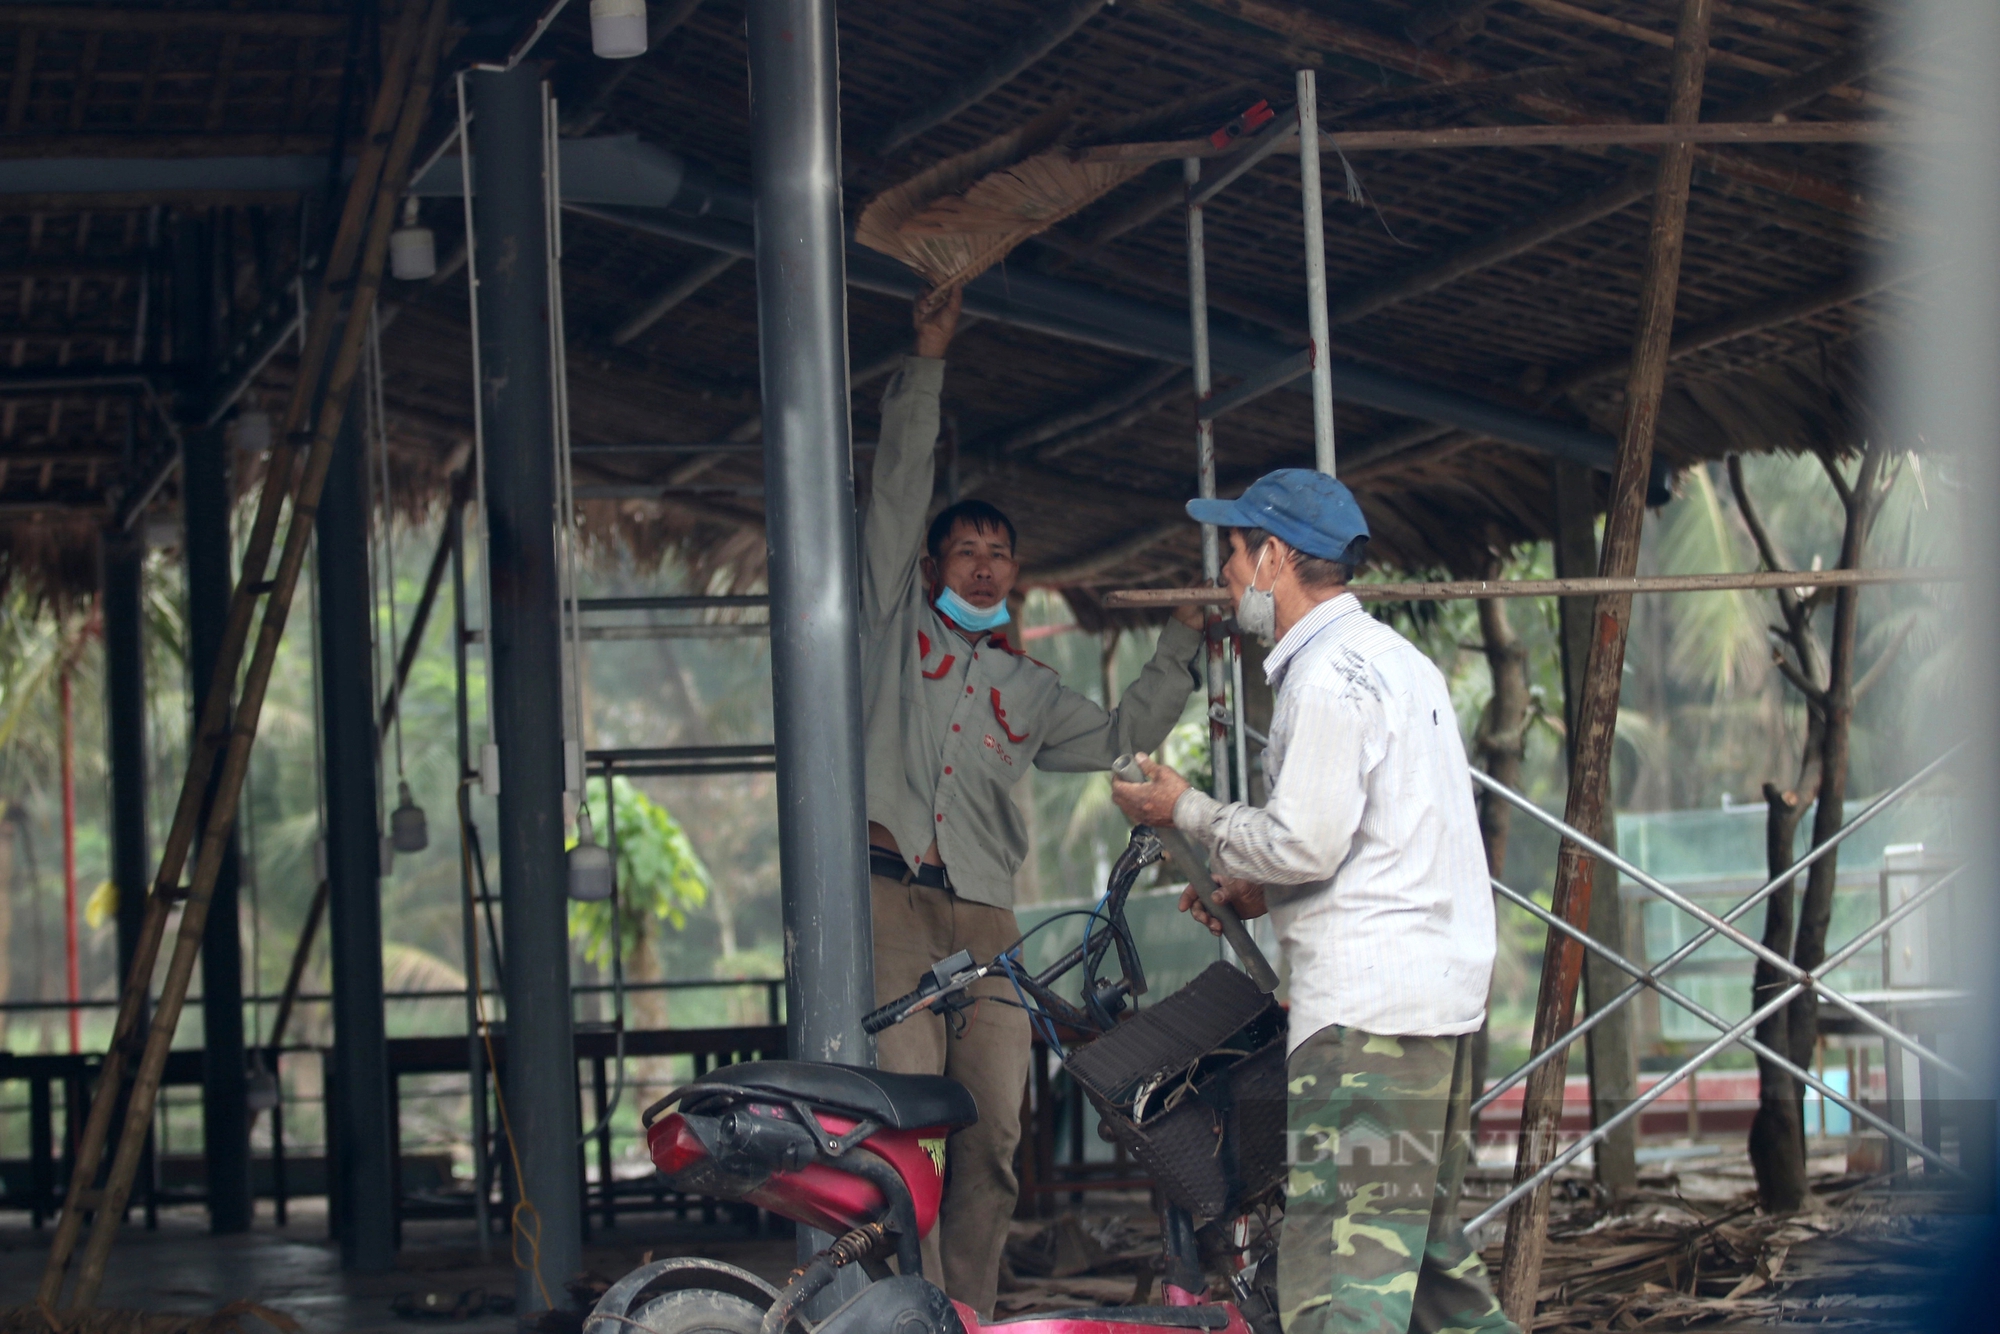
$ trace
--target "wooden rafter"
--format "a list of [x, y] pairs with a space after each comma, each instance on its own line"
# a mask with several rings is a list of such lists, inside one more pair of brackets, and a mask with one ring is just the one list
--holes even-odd
[[264, 36], [330, 37], [344, 32], [348, 22], [346, 15], [320, 13], [211, 11], [171, 9], [113, 9], [68, 5], [10, 5], [0, 8], [0, 27], [70, 32], [183, 34], [193, 32]]
[[[1392, 36], [1334, 20], [1291, 0], [1138, 0], [1197, 23], [1209, 16], [1260, 29], [1298, 44], [1338, 52], [1429, 83], [1453, 83], [1493, 78], [1496, 72], [1466, 58], [1420, 48]], [[1807, 172], [1793, 171], [1723, 149], [1704, 149], [1696, 154], [1704, 166], [1720, 175], [1845, 214], [1858, 215], [1868, 212], [1869, 202], [1848, 186]], [[1606, 123], [1631, 120], [1606, 109], [1536, 89], [1515, 93], [1510, 100], [1522, 112], [1556, 124]]]
[[0, 159], [71, 157], [132, 158], [189, 158], [193, 157], [311, 155], [325, 153], [331, 138], [322, 134], [274, 133], [187, 132], [150, 134], [25, 134], [0, 137]]
[[[1932, 135], [1913, 126], [1886, 121], [1815, 121], [1778, 123], [1760, 121], [1743, 123], [1709, 122], [1691, 126], [1653, 125], [1625, 122], [1598, 124], [1465, 126], [1321, 133], [1321, 150], [1354, 153], [1391, 150], [1456, 150], [1486, 148], [1653, 146], [1680, 143], [1872, 144], [1915, 141]], [[1155, 143], [1106, 145], [1077, 149], [1072, 156], [1086, 162], [1151, 162], [1223, 155], [1226, 151], [1206, 138]]]

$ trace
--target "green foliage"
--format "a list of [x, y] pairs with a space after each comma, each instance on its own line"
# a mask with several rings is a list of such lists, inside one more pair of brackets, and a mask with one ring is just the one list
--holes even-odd
[[[711, 882], [708, 870], [673, 815], [626, 780], [618, 777], [612, 784], [616, 821], [617, 871], [620, 905], [620, 948], [628, 958], [637, 947], [649, 920], [665, 921], [676, 932], [687, 927], [687, 914], [706, 905]], [[585, 941], [585, 958], [602, 967], [610, 963], [611, 902], [570, 903], [571, 936]], [[591, 783], [587, 805], [597, 837], [608, 846], [613, 839], [601, 782]]]
[[[1193, 787], [1204, 792], [1212, 792], [1214, 783], [1209, 722], [1204, 716], [1176, 724], [1159, 748], [1159, 760], [1182, 774]], [[1206, 694], [1197, 690], [1196, 695], [1206, 702]]]

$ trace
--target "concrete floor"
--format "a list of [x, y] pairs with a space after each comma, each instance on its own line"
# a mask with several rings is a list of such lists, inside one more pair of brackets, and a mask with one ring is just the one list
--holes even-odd
[[[99, 1306], [165, 1313], [207, 1313], [236, 1299], [249, 1299], [295, 1316], [311, 1334], [434, 1327], [472, 1334], [511, 1334], [519, 1327], [513, 1314], [495, 1314], [458, 1321], [412, 1319], [395, 1314], [391, 1303], [401, 1294], [440, 1293], [448, 1304], [472, 1288], [512, 1298], [515, 1280], [502, 1239], [488, 1262], [481, 1262], [472, 1225], [464, 1220], [407, 1222], [397, 1269], [384, 1275], [343, 1274], [337, 1249], [328, 1242], [323, 1201], [293, 1201], [288, 1227], [278, 1230], [265, 1203], [256, 1226], [249, 1234], [219, 1239], [208, 1234], [205, 1212], [196, 1206], [164, 1210], [155, 1233], [135, 1224], [125, 1229], [114, 1252]], [[634, 1218], [610, 1234], [599, 1230], [585, 1257], [589, 1271], [613, 1279], [639, 1264], [644, 1256], [699, 1255], [721, 1258], [780, 1283], [795, 1262], [791, 1239], [739, 1240], [668, 1219]], [[46, 1258], [52, 1227], [35, 1231], [22, 1214], [0, 1214], [0, 1310], [32, 1299]]]

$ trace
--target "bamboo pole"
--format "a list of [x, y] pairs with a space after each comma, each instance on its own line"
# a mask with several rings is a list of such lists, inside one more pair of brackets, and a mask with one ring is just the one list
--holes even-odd
[[[295, 461], [294, 434], [307, 419], [315, 388], [331, 344], [342, 288], [353, 267], [369, 205], [385, 159], [389, 133], [406, 86], [420, 30], [421, 8], [411, 5], [396, 31], [381, 93], [371, 113], [369, 129], [326, 262], [280, 436], [267, 466], [266, 481], [241, 562], [242, 571], [213, 673], [205, 692], [181, 794], [161, 857], [100, 1081], [116, 1086], [139, 1039], [137, 1033], [168, 918], [181, 893], [179, 887], [212, 768], [225, 737], [231, 697], [274, 541]], [[94, 1101], [76, 1161], [73, 1189], [82, 1190], [95, 1180], [114, 1108]], [[65, 1210], [51, 1246], [51, 1272], [67, 1260], [82, 1220]], [[49, 1301], [61, 1292], [58, 1272]]]
[[[1600, 560], [1600, 575], [1610, 578], [1630, 577], [1636, 569], [1649, 470], [1671, 345], [1694, 147], [1685, 143], [1668, 147], [1661, 155], [1633, 355], [1626, 388], [1626, 412]], [[1593, 837], [1600, 828], [1608, 784], [1632, 596], [1631, 592], [1603, 592], [1598, 596], [1575, 733], [1565, 823]], [[1514, 1206], [1509, 1215], [1498, 1293], [1503, 1312], [1520, 1328], [1532, 1328], [1545, 1245], [1551, 1187], [1545, 1181]], [[1585, 951], [1574, 939], [1552, 927], [1546, 943], [1531, 1046], [1537, 1052], [1559, 1044], [1572, 1025]], [[1516, 1184], [1530, 1181], [1554, 1157], [1564, 1094], [1566, 1062], [1552, 1059], [1527, 1079], [1514, 1175]], [[1668, 123], [1686, 125], [1699, 119], [1712, 0], [1683, 0], [1675, 37]], [[1552, 911], [1573, 927], [1588, 929], [1595, 862], [1573, 840], [1560, 844]]]
[[328, 258], [281, 434], [267, 466], [266, 481], [243, 555], [240, 578], [213, 673], [204, 695], [182, 788], [126, 980], [114, 1032], [99, 1079], [99, 1089], [78, 1147], [70, 1190], [52, 1244], [39, 1298], [53, 1307], [60, 1298], [64, 1271], [82, 1225], [82, 1208], [69, 1206], [95, 1183], [115, 1108], [102, 1092], [122, 1084], [126, 1064], [140, 1042], [138, 1031], [169, 914], [180, 896], [179, 885], [214, 762], [226, 730], [231, 696], [294, 465], [293, 433], [304, 419], [330, 343], [339, 304], [336, 285], [351, 270], [368, 201], [380, 176], [386, 135], [406, 83], [418, 33], [418, 6], [411, 5], [397, 29], [381, 92], [371, 113], [369, 129]]
[[[1896, 120], [1866, 121], [1714, 122], [1691, 125], [1617, 123], [1468, 126], [1319, 133], [1323, 151], [1357, 152], [1507, 148], [1764, 144], [1870, 144], [1915, 142], [1935, 138], [1937, 132]], [[1079, 162], [1145, 163], [1192, 157], [1213, 157], [1236, 151], [1234, 142], [1220, 148], [1204, 137], [1194, 140], [1102, 145], [1074, 149], [1071, 156]]]
[[[1880, 569], [1755, 572], [1654, 576], [1583, 577], [1545, 579], [1356, 583], [1346, 589], [1364, 601], [1410, 601], [1554, 596], [1586, 596], [1723, 591], [1783, 587], [1800, 589], [1857, 585], [1963, 582], [1970, 577], [1970, 570], [1941, 566]], [[1168, 608], [1186, 605], [1227, 604], [1232, 598], [1226, 588], [1195, 587], [1172, 589], [1114, 591], [1104, 596], [1105, 608]]]
[[[175, 1024], [186, 997], [227, 832], [233, 824], [249, 754], [311, 529], [311, 521], [343, 412], [345, 389], [358, 369], [368, 311], [374, 300], [412, 149], [425, 112], [449, 4], [435, 0], [419, 25], [415, 5], [398, 31], [395, 53], [370, 125], [395, 126], [393, 138], [370, 134], [372, 171], [355, 177], [313, 321], [323, 351], [330, 339], [336, 300], [352, 286], [347, 318], [292, 506], [292, 518], [274, 577], [265, 580], [269, 549], [247, 551], [229, 628], [244, 627], [225, 648], [204, 707], [202, 742], [192, 756], [176, 820], [148, 908], [146, 927], [121, 1003], [118, 1030], [103, 1066], [64, 1210], [38, 1296], [51, 1309], [59, 1308], [64, 1276], [86, 1210], [96, 1211], [92, 1231], [78, 1275], [74, 1308], [93, 1306], [144, 1144]], [[158, 1008], [148, 1028], [115, 1158], [103, 1191], [93, 1190], [125, 1064], [138, 1044], [139, 1014], [173, 901], [183, 899], [176, 882], [193, 834], [194, 813], [221, 740], [223, 769], [183, 911], [181, 925]], [[269, 594], [233, 724], [223, 726], [234, 670], [231, 648], [240, 656], [254, 599]], [[292, 462], [275, 453], [259, 508], [260, 525], [268, 512], [273, 533]], [[313, 375], [299, 376], [287, 418], [288, 428], [303, 420]], [[359, 255], [359, 274], [349, 285], [337, 260]], [[365, 244], [358, 222], [368, 216]]]

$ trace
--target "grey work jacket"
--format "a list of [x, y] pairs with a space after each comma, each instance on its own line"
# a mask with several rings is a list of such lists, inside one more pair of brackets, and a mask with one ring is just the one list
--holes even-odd
[[954, 891], [968, 901], [1012, 908], [1015, 873], [1027, 853], [1027, 832], [1010, 793], [1030, 765], [1056, 772], [1105, 771], [1122, 752], [1155, 749], [1177, 721], [1197, 680], [1194, 668], [1203, 643], [1199, 632], [1172, 621], [1162, 631], [1156, 653], [1113, 711], [1062, 685], [1057, 672], [1022, 653], [1002, 630], [970, 639], [933, 607], [920, 566], [932, 492], [944, 360], [910, 356], [891, 380], [882, 405], [880, 434], [862, 540], [862, 596], [868, 816], [891, 831], [912, 864], [935, 839]]

